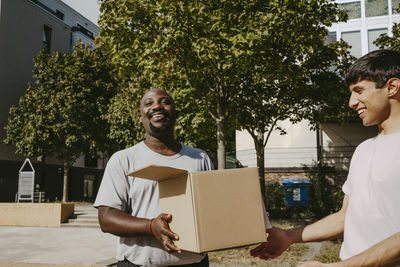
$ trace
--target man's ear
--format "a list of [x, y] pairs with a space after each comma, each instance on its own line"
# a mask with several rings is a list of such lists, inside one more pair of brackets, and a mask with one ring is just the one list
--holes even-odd
[[400, 88], [400, 79], [398, 78], [390, 78], [387, 83], [388, 85], [388, 96], [391, 97], [395, 96], [395, 95], [399, 94]]

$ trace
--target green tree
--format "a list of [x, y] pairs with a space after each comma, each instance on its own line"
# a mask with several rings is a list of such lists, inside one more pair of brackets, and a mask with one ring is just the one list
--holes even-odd
[[[387, 34], [381, 34], [378, 39], [374, 41], [375, 46], [376, 45], [381, 49], [389, 48], [394, 50], [396, 51], [400, 51], [400, 23], [395, 23], [392, 28], [392, 37]], [[397, 10], [398, 13], [400, 13], [400, 6]]]
[[28, 157], [41, 156], [54, 156], [63, 162], [64, 168], [63, 201], [68, 201], [68, 176], [70, 168], [77, 158], [83, 154], [95, 156], [100, 152], [107, 152], [113, 149], [113, 143], [108, 140], [109, 125], [103, 116], [107, 111], [107, 106], [112, 95], [115, 83], [112, 78], [113, 74], [112, 66], [105, 55], [99, 50], [94, 50], [90, 47], [85, 47], [81, 42], [75, 46], [72, 54], [63, 54], [56, 51], [52, 56], [42, 51], [35, 57], [33, 73], [34, 83], [28, 85], [25, 95], [21, 97], [18, 105], [11, 108], [8, 124], [6, 128], [7, 135], [4, 143], [16, 146], [16, 152]]
[[346, 102], [347, 94], [342, 80], [343, 69], [351, 59], [348, 52], [346, 43], [340, 42], [326, 44], [325, 40], [328, 33], [326, 27], [346, 19], [346, 15], [338, 9], [337, 5], [329, 1], [269, 1], [262, 13], [257, 17], [253, 14], [254, 26], [250, 35], [247, 30], [243, 45], [248, 52], [243, 55], [243, 62], [247, 60], [243, 69], [242, 89], [235, 101], [244, 112], [238, 112], [238, 126], [248, 132], [253, 138], [257, 157], [261, 186], [264, 185], [265, 148], [271, 133], [274, 129], [280, 130], [283, 135], [286, 131], [278, 126], [278, 121], [289, 120], [294, 123], [308, 118], [312, 123], [316, 123], [329, 115], [337, 115], [337, 110], [332, 109], [330, 114], [326, 112], [332, 105], [336, 107]]
[[[163, 84], [165, 89], [166, 82], [176, 80], [172, 83], [179, 86], [168, 86], [177, 91], [176, 95], [186, 94], [185, 100], [193, 105], [191, 111], [181, 115], [182, 120], [193, 124], [193, 111], [200, 110], [199, 115], [207, 111], [212, 117], [217, 128], [218, 160], [218, 168], [225, 168], [225, 148], [227, 127], [232, 127], [236, 112], [232, 108], [233, 99], [240, 88], [240, 68], [244, 68], [236, 60], [238, 55], [244, 52], [234, 45], [241, 42], [238, 35], [243, 28], [252, 26], [246, 24], [251, 12], [256, 12], [258, 3], [238, 3], [230, 1], [103, 1], [101, 8], [103, 13], [99, 22], [102, 28], [99, 44], [109, 48], [123, 75], [139, 77], [141, 83], [145, 78], [153, 84]], [[197, 115], [195, 119], [199, 122], [209, 120]], [[216, 131], [208, 129], [208, 136]], [[245, 12], [246, 16], [241, 17]]]
[[[156, 84], [161, 87], [173, 90], [189, 103], [195, 103], [194, 108], [202, 107], [200, 115], [208, 110], [217, 128], [218, 168], [225, 168], [225, 155], [226, 133], [233, 130], [237, 124], [238, 115], [241, 114], [241, 128], [248, 129], [251, 134], [257, 133], [255, 139], [257, 145], [264, 140], [258, 141], [274, 122], [289, 117], [295, 121], [300, 119], [295, 113], [304, 113], [307, 96], [298, 89], [311, 82], [316, 84], [315, 77], [322, 76], [322, 72], [312, 73], [319, 68], [329, 69], [329, 64], [337, 62], [340, 51], [338, 46], [328, 48], [322, 44], [328, 32], [325, 27], [345, 19], [344, 13], [339, 11], [335, 3], [325, 0], [286, 0], [262, 1], [258, 0], [244, 1], [211, 0], [193, 1], [184, 0], [178, 1], [127, 0], [123, 1], [102, 1], [101, 9], [102, 13], [99, 23], [102, 28], [99, 38], [99, 46], [105, 47], [111, 52], [114, 61], [119, 67], [120, 75], [134, 81], [135, 87], [140, 88], [145, 84]], [[189, 111], [181, 117], [182, 121], [190, 123], [195, 109], [186, 109]], [[253, 114], [263, 114], [260, 119], [254, 118]], [[307, 74], [306, 66], [312, 69]], [[198, 131], [190, 131], [191, 136]], [[289, 113], [287, 106], [292, 105]], [[273, 113], [264, 115], [266, 111]], [[319, 62], [319, 57], [325, 61]]]

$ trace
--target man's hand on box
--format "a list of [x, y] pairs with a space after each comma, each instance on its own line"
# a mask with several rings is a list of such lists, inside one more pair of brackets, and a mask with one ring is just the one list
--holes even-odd
[[268, 233], [267, 242], [264, 242], [249, 252], [254, 257], [258, 257], [265, 260], [272, 259], [281, 255], [292, 243], [291, 239], [288, 234], [288, 232], [279, 228], [273, 227], [265, 231]]
[[178, 251], [176, 252], [181, 253], [181, 249], [176, 246], [173, 241], [175, 240], [179, 240], [179, 236], [170, 230], [169, 225], [172, 219], [172, 215], [163, 213], [157, 217], [153, 219], [150, 223], [151, 232], [156, 239], [160, 241], [166, 251], [171, 252]]

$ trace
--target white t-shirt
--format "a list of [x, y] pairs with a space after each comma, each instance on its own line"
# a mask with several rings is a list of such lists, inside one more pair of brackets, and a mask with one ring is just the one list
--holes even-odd
[[340, 258], [344, 260], [362, 252], [381, 241], [400, 231], [400, 133], [385, 135], [379, 135], [365, 141], [358, 146], [352, 158], [349, 173], [347, 180], [343, 186], [343, 192], [350, 197], [345, 219], [344, 232], [344, 241], [340, 253]]
[[[107, 164], [101, 184], [94, 205], [95, 207], [106, 206], [126, 211], [133, 216], [141, 218], [155, 218], [160, 214], [158, 185], [157, 182], [151, 181], [144, 179], [127, 176], [128, 173], [151, 165], [156, 165], [165, 166], [192, 171], [212, 170], [213, 166], [207, 154], [202, 150], [183, 145], [181, 151], [175, 155], [171, 156], [165, 156], [157, 153], [148, 148], [143, 141], [127, 149], [116, 152], [110, 159]], [[181, 255], [177, 253], [169, 253], [164, 250], [160, 242], [150, 235], [132, 237], [120, 237], [117, 246], [117, 260], [124, 260], [124, 258], [137, 265], [146, 266], [159, 266], [189, 264], [201, 261], [204, 255], [186, 251], [182, 251]]]

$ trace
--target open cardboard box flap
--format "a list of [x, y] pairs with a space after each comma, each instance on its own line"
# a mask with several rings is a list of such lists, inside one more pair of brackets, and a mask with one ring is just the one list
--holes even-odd
[[169, 167], [155, 165], [151, 165], [144, 168], [135, 171], [128, 174], [128, 176], [136, 177], [141, 178], [147, 179], [155, 181], [162, 181], [174, 178], [183, 176], [188, 174], [188, 171], [180, 169]]

